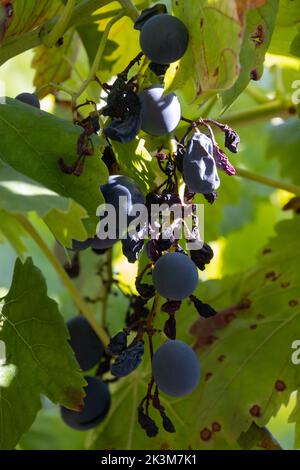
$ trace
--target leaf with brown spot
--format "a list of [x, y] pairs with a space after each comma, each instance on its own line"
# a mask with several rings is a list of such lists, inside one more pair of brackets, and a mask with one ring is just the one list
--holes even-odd
[[[261, 1], [263, 0], [251, 0], [247, 2], [240, 0], [238, 3], [240, 13], [242, 8], [244, 15], [246, 12], [246, 22], [243, 34], [243, 39], [239, 57], [241, 68], [240, 73], [232, 87], [228, 90], [223, 92], [222, 99], [224, 107], [229, 107], [245, 88], [251, 80], [259, 80], [262, 75], [263, 69], [264, 58], [271, 40], [278, 10], [279, 0]], [[246, 4], [246, 11], [244, 8], [243, 4]]]

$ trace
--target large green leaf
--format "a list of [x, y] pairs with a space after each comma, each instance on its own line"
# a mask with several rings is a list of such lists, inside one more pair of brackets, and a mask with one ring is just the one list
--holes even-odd
[[145, 193], [154, 188], [156, 181], [158, 166], [156, 160], [152, 158], [145, 146], [145, 141], [142, 139], [136, 139], [126, 144], [121, 144], [117, 142], [113, 142], [113, 146], [118, 163], [121, 169], [121, 172], [128, 175], [129, 177], [133, 177], [140, 185], [142, 189]]
[[34, 29], [44, 23], [44, 21], [53, 17], [60, 11], [62, 6], [60, 0], [39, 0], [38, 2], [34, 0], [12, 0], [9, 2], [2, 0], [0, 6], [0, 43], [5, 37], [5, 40], [13, 36], [20, 35]]
[[268, 2], [260, 8], [255, 8], [248, 11], [246, 18], [246, 23], [240, 55], [240, 62], [241, 68], [239, 76], [233, 86], [222, 94], [223, 105], [227, 107], [232, 103], [247, 86], [251, 79], [257, 80], [262, 77], [264, 58], [271, 40], [278, 8], [279, 0], [273, 0]]
[[42, 45], [35, 49], [35, 54], [32, 63], [32, 67], [36, 69], [34, 80], [34, 84], [37, 90], [40, 90], [38, 94], [41, 99], [54, 89], [50, 86], [46, 86], [51, 82], [61, 84], [71, 76], [72, 70], [77, 58], [79, 49], [79, 42], [80, 40], [75, 30], [71, 29], [64, 36], [64, 41], [62, 45], [58, 47], [48, 48]]
[[6, 345], [6, 362], [0, 364], [0, 449], [11, 449], [17, 444], [21, 436], [32, 424], [41, 405], [40, 395], [44, 394], [52, 401], [74, 409], [80, 409], [82, 404], [84, 380], [80, 372], [73, 353], [67, 341], [68, 335], [64, 322], [58, 311], [57, 304], [47, 296], [47, 289], [45, 281], [41, 273], [33, 264], [30, 258], [23, 264], [17, 259], [11, 288], [5, 299], [1, 314], [1, 323], [0, 338]]
[[185, 88], [187, 101], [193, 102], [200, 96], [206, 96], [212, 93], [230, 88], [237, 79], [240, 68], [239, 58], [243, 29], [244, 17], [248, 9], [248, 5], [239, 9], [235, 0], [230, 0], [226, 2], [219, 0], [212, 3], [207, 0], [198, 0], [191, 9], [189, 0], [173, 0], [173, 6], [174, 14], [184, 22], [189, 31], [189, 48], [180, 62], [172, 64], [166, 75], [166, 87], [173, 90]]
[[12, 99], [7, 98], [6, 104], [0, 104], [0, 131], [1, 135], [0, 150], [0, 158], [21, 173], [63, 196], [72, 198], [86, 209], [88, 214], [93, 220], [95, 226], [97, 221], [95, 214], [98, 206], [102, 201], [102, 196], [99, 188], [102, 183], [107, 181], [107, 169], [100, 157], [101, 150], [104, 140], [97, 136], [93, 137], [95, 155], [87, 158], [86, 160], [83, 174], [79, 177], [64, 174], [59, 167], [58, 161], [62, 156], [68, 164], [72, 164], [77, 157], [77, 141], [82, 131], [80, 127]]
[[[282, 403], [288, 403], [291, 392], [300, 386], [300, 369], [291, 363], [291, 346], [294, 339], [300, 337], [300, 317], [299, 276], [300, 248], [296, 235], [300, 229], [300, 218], [279, 223], [275, 236], [259, 256], [257, 265], [245, 274], [199, 284], [198, 295], [202, 300], [211, 302], [221, 313], [209, 320], [197, 320], [191, 330], [195, 341], [194, 345], [200, 359], [202, 368], [202, 380], [197, 390], [190, 396], [178, 399], [170, 399], [163, 395], [163, 403], [177, 430], [176, 434], [171, 435], [160, 429], [159, 437], [147, 439], [137, 424], [136, 407], [146, 391], [146, 385], [150, 372], [148, 356], [144, 361], [144, 366], [119, 384], [114, 397], [113, 407], [106, 422], [90, 435], [90, 447], [99, 449], [114, 448], [117, 442], [118, 448], [149, 449], [162, 449], [237, 448], [237, 441], [242, 432], [246, 432], [253, 422], [262, 429], [279, 409]], [[196, 317], [190, 304], [186, 301], [178, 315], [178, 337], [192, 344], [193, 340], [188, 334], [188, 328]], [[119, 415], [127, 423], [126, 432], [120, 424]], [[157, 319], [159, 328], [165, 314], [158, 314]], [[159, 416], [152, 411], [153, 416], [159, 425]], [[218, 432], [211, 432], [213, 426]]]
[[297, 34], [297, 26], [300, 22], [300, 5], [298, 1], [284, 0], [280, 0], [279, 4], [279, 8], [276, 25], [272, 39], [269, 52], [276, 54], [287, 55], [293, 54], [297, 55], [292, 49], [290, 52], [290, 47], [292, 42], [296, 40]]
[[[210, 444], [218, 446], [218, 437], [225, 437], [230, 441], [235, 441], [241, 431], [245, 431], [253, 421], [260, 426], [266, 425], [271, 417], [276, 414], [281, 404], [287, 402], [292, 391], [299, 387], [300, 379], [300, 370], [291, 363], [291, 346], [294, 339], [299, 337], [300, 332], [299, 309], [300, 302], [299, 293], [299, 272], [297, 268], [300, 258], [300, 249], [295, 237], [300, 228], [300, 219], [281, 222], [277, 227], [277, 233], [260, 255], [257, 266], [242, 277], [236, 278], [229, 293], [228, 308], [211, 320], [197, 322], [192, 329], [197, 339], [196, 347], [199, 351], [203, 366], [205, 376], [210, 379], [201, 383], [199, 407], [194, 415], [197, 422], [201, 423], [201, 430], [215, 421], [219, 422], [222, 428], [220, 434], [212, 436]], [[216, 306], [223, 309], [226, 305], [219, 292], [213, 301]], [[223, 279], [217, 284], [222, 288]]]
[[76, 240], [83, 241], [87, 239], [87, 232], [85, 227], [83, 221], [86, 217], [86, 211], [79, 205], [72, 201], [69, 208], [68, 212], [63, 212], [57, 209], [52, 209], [48, 214], [44, 216], [44, 221], [48, 226], [57, 241], [59, 241], [63, 246], [70, 247], [72, 246], [72, 240]]
[[[91, 24], [78, 27], [77, 30], [85, 48], [89, 59], [90, 64], [92, 67], [103, 33], [99, 29], [99, 25], [96, 23], [91, 23]], [[115, 41], [108, 39], [106, 43], [105, 51], [101, 61], [100, 71], [106, 70], [110, 71], [116, 59], [109, 59], [115, 52], [119, 45]]]
[[269, 159], [273, 158], [277, 158], [280, 164], [281, 172], [282, 176], [291, 180], [296, 184], [299, 184], [300, 178], [300, 168], [298, 162], [300, 147], [300, 124], [299, 119], [295, 118], [296, 119], [291, 119], [279, 125], [275, 125], [270, 128], [269, 141], [267, 151], [267, 156]]
[[36, 182], [16, 171], [11, 167], [0, 162], [0, 207], [6, 211], [15, 213], [18, 212], [26, 213], [31, 211], [35, 211], [41, 216], [45, 215], [54, 208], [61, 211], [67, 211], [69, 206], [69, 200], [38, 184]]

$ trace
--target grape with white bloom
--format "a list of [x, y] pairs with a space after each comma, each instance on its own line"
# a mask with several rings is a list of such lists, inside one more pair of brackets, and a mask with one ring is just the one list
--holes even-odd
[[181, 341], [177, 340], [170, 340], [158, 348], [153, 357], [152, 368], [154, 379], [159, 389], [163, 392], [171, 396], [177, 397], [181, 397], [191, 393], [198, 385], [200, 378], [200, 366], [199, 361], [195, 353], [188, 345]]
[[154, 267], [152, 275], [154, 286], [158, 293], [164, 297], [171, 300], [182, 300], [190, 296], [196, 288], [198, 283], [198, 273], [197, 268], [193, 261], [187, 256], [181, 253], [177, 253], [168, 253], [159, 258]]
[[143, 90], [139, 95], [141, 103], [141, 127], [144, 132], [154, 136], [160, 136], [168, 134], [174, 131], [180, 122], [181, 116], [181, 106], [177, 97], [173, 92], [163, 96], [164, 91], [164, 87], [160, 85], [157, 85], [150, 88]]

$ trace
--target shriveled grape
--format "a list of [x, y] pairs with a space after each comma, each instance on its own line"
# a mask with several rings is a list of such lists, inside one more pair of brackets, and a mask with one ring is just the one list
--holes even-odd
[[183, 159], [183, 173], [184, 179], [190, 191], [196, 193], [208, 194], [212, 193], [220, 186], [220, 182], [215, 161], [213, 155], [213, 144], [211, 139], [207, 135], [200, 132], [196, 132], [189, 142], [186, 153]]

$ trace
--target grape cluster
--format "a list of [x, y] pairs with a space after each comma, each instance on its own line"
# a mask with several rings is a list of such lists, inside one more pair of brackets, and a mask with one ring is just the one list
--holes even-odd
[[[161, 81], [170, 64], [182, 59], [189, 46], [189, 31], [181, 20], [169, 14], [163, 4], [157, 4], [141, 13], [135, 24], [135, 28], [140, 31], [140, 46], [142, 50], [116, 78], [112, 84], [100, 84], [107, 94], [106, 103], [100, 112], [104, 118], [103, 133], [108, 143], [103, 158], [110, 175], [107, 183], [100, 188], [106, 204], [112, 205], [116, 212], [116, 232], [113, 238], [100, 239], [96, 236], [83, 241], [73, 240], [71, 248], [75, 253], [74, 270], [70, 269], [70, 274], [77, 272], [79, 252], [90, 248], [100, 254], [111, 248], [121, 237], [123, 253], [130, 263], [134, 263], [143, 255], [135, 286], [138, 295], [125, 293], [119, 285], [124, 296], [130, 298], [124, 329], [112, 337], [106, 350], [87, 322], [81, 316], [69, 321], [70, 344], [82, 370], [88, 371], [97, 366], [97, 377], [87, 376], [86, 396], [83, 410], [79, 413], [62, 408], [62, 416], [65, 422], [76, 429], [89, 429], [102, 421], [109, 410], [110, 397], [107, 385], [102, 379], [103, 374], [110, 373], [109, 381], [119, 380], [134, 372], [141, 363], [148, 344], [152, 371], [146, 394], [138, 406], [138, 421], [148, 436], [153, 438], [158, 432], [158, 427], [150, 414], [150, 407], [159, 414], [164, 429], [171, 434], [176, 430], [160, 400], [160, 392], [173, 397], [182, 397], [194, 392], [200, 380], [201, 368], [197, 355], [190, 346], [177, 339], [177, 313], [184, 301], [195, 309], [202, 318], [209, 318], [217, 313], [214, 308], [198, 299], [196, 291], [199, 283], [198, 270], [203, 271], [213, 258], [214, 254], [210, 246], [202, 241], [197, 229], [197, 217], [194, 198], [199, 193], [211, 204], [217, 200], [217, 191], [220, 186], [219, 170], [231, 176], [236, 172], [224, 151], [218, 146], [212, 128], [217, 127], [225, 136], [225, 148], [234, 153], [238, 151], [239, 137], [235, 131], [225, 124], [209, 119], [200, 118], [195, 121], [183, 118], [179, 98], [173, 93], [166, 93]], [[151, 155], [157, 163], [160, 176], [150, 183], [152, 189], [145, 197], [139, 185], [127, 176], [122, 175], [114, 151], [114, 141], [126, 144], [135, 139], [140, 132], [143, 138], [153, 141], [156, 149]], [[88, 117], [77, 122], [84, 129], [78, 141], [78, 161], [70, 168], [60, 161], [62, 171], [80, 176], [86, 156], [91, 155], [90, 138], [92, 134], [101, 132], [97, 108]], [[170, 209], [175, 203], [180, 209], [180, 214], [170, 227], [163, 227], [159, 219], [152, 221], [151, 208], [153, 204], [163, 204]], [[134, 209], [135, 204], [145, 204], [146, 221], [134, 235], [128, 228], [136, 216]], [[173, 232], [173, 225], [185, 225], [184, 210], [187, 206], [190, 210], [192, 228], [186, 235], [183, 243]], [[153, 338], [158, 332], [165, 335], [167, 340], [155, 352]], [[162, 138], [171, 134], [177, 150], [167, 150]], [[160, 309], [163, 319], [163, 331], [157, 328], [155, 322]], [[126, 216], [126, 227], [120, 227], [120, 216]], [[100, 222], [105, 225], [106, 214], [99, 214]], [[184, 187], [184, 197], [179, 189], [182, 182]], [[139, 67], [140, 72], [136, 73], [130, 69]]]

